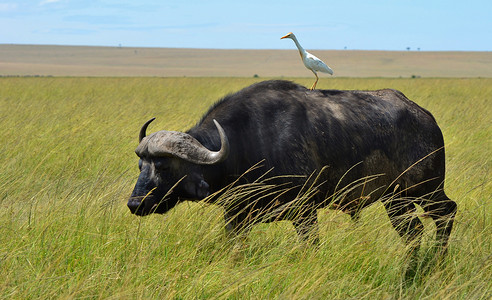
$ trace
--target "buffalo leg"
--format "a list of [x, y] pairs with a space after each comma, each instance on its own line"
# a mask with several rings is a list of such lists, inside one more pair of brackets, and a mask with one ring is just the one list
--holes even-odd
[[241, 214], [237, 215], [233, 214], [229, 212], [224, 213], [225, 223], [225, 228], [226, 236], [230, 239], [232, 239], [239, 238], [244, 240], [248, 233], [249, 233], [250, 229], [251, 226], [248, 226], [245, 221]]
[[293, 224], [301, 240], [307, 241], [315, 244], [319, 244], [318, 224], [317, 217], [317, 210], [311, 210], [313, 211], [306, 212], [301, 216], [294, 220]]
[[436, 225], [436, 240], [440, 254], [445, 255], [447, 252], [447, 248], [449, 237], [451, 233], [454, 221], [455, 216], [457, 211], [457, 204], [446, 196], [443, 191], [439, 193], [439, 194], [430, 201], [422, 205], [422, 207], [426, 213], [426, 215], [432, 217]]
[[226, 212], [224, 215], [225, 223], [225, 228], [226, 236], [229, 238], [233, 238], [238, 235], [239, 229], [239, 223], [237, 219]]
[[354, 211], [350, 211], [349, 214], [352, 220], [352, 221], [357, 223], [360, 219], [360, 210], [352, 210]]
[[416, 209], [415, 205], [411, 201], [404, 199], [393, 199], [393, 200], [385, 202], [384, 205], [393, 226], [400, 236], [402, 237], [409, 248], [408, 252], [409, 264], [406, 275], [408, 277], [415, 273], [417, 265], [417, 261], [416, 257], [419, 250], [424, 227], [422, 223], [414, 213]]

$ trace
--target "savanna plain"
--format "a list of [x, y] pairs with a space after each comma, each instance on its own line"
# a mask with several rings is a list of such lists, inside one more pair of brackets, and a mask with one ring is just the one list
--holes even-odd
[[[47, 77], [30, 78], [10, 77], [0, 79], [0, 167], [0, 299], [205, 299], [209, 298], [234, 299], [490, 299], [492, 294], [492, 184], [490, 177], [492, 162], [492, 78], [321, 78], [319, 89], [367, 89], [394, 88], [432, 112], [443, 132], [446, 148], [447, 176], [445, 186], [446, 194], [458, 203], [458, 211], [447, 257], [441, 261], [433, 261], [432, 254], [435, 227], [432, 221], [421, 216], [426, 229], [419, 257], [420, 272], [410, 282], [404, 280], [405, 245], [394, 230], [381, 204], [375, 204], [363, 211], [357, 223], [343, 213], [326, 209], [319, 210], [321, 244], [315, 248], [299, 241], [291, 222], [281, 222], [256, 225], [241, 246], [225, 237], [222, 210], [217, 206], [203, 203], [184, 202], [164, 215], [137, 217], [129, 213], [126, 203], [139, 174], [135, 150], [141, 125], [151, 117], [158, 117], [149, 128], [150, 132], [162, 129], [184, 131], [194, 125], [209, 106], [225, 95], [265, 78]], [[312, 78], [287, 78], [308, 87], [312, 82]]]

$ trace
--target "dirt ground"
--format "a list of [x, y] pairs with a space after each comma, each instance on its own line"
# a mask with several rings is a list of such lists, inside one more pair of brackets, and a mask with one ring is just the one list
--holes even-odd
[[[224, 77], [310, 77], [314, 75], [304, 67], [296, 50], [240, 50], [206, 49], [152, 48], [67, 46], [21, 45], [2, 44], [0, 48], [0, 76], [147, 76], [170, 77], [194, 76], [205, 77], [211, 76]], [[307, 50], [320, 58], [333, 69], [335, 77], [492, 77], [492, 52], [435, 52], [413, 51], [367, 51], [345, 50]], [[331, 77], [327, 73], [320, 77]]]

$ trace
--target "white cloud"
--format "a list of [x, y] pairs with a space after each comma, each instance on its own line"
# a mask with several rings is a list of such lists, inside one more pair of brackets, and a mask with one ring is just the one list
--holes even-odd
[[18, 5], [15, 3], [0, 3], [0, 12], [9, 12], [17, 9]]
[[54, 3], [62, 1], [60, 0], [43, 0], [38, 4], [40, 5], [44, 5]]

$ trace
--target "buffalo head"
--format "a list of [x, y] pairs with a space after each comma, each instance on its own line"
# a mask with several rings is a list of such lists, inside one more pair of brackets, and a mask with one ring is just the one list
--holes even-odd
[[209, 150], [189, 134], [180, 132], [162, 130], [146, 136], [147, 126], [156, 118], [152, 118], [143, 125], [140, 131], [139, 145], [135, 151], [139, 159], [140, 175], [127, 205], [133, 214], [140, 215], [146, 215], [152, 213], [164, 213], [176, 205], [179, 199], [203, 199], [209, 195], [209, 184], [205, 181], [202, 170], [204, 165], [211, 165], [219, 163], [227, 157], [229, 150], [229, 145], [227, 137], [223, 129], [217, 121], [213, 120], [220, 136], [221, 148], [217, 152]]

